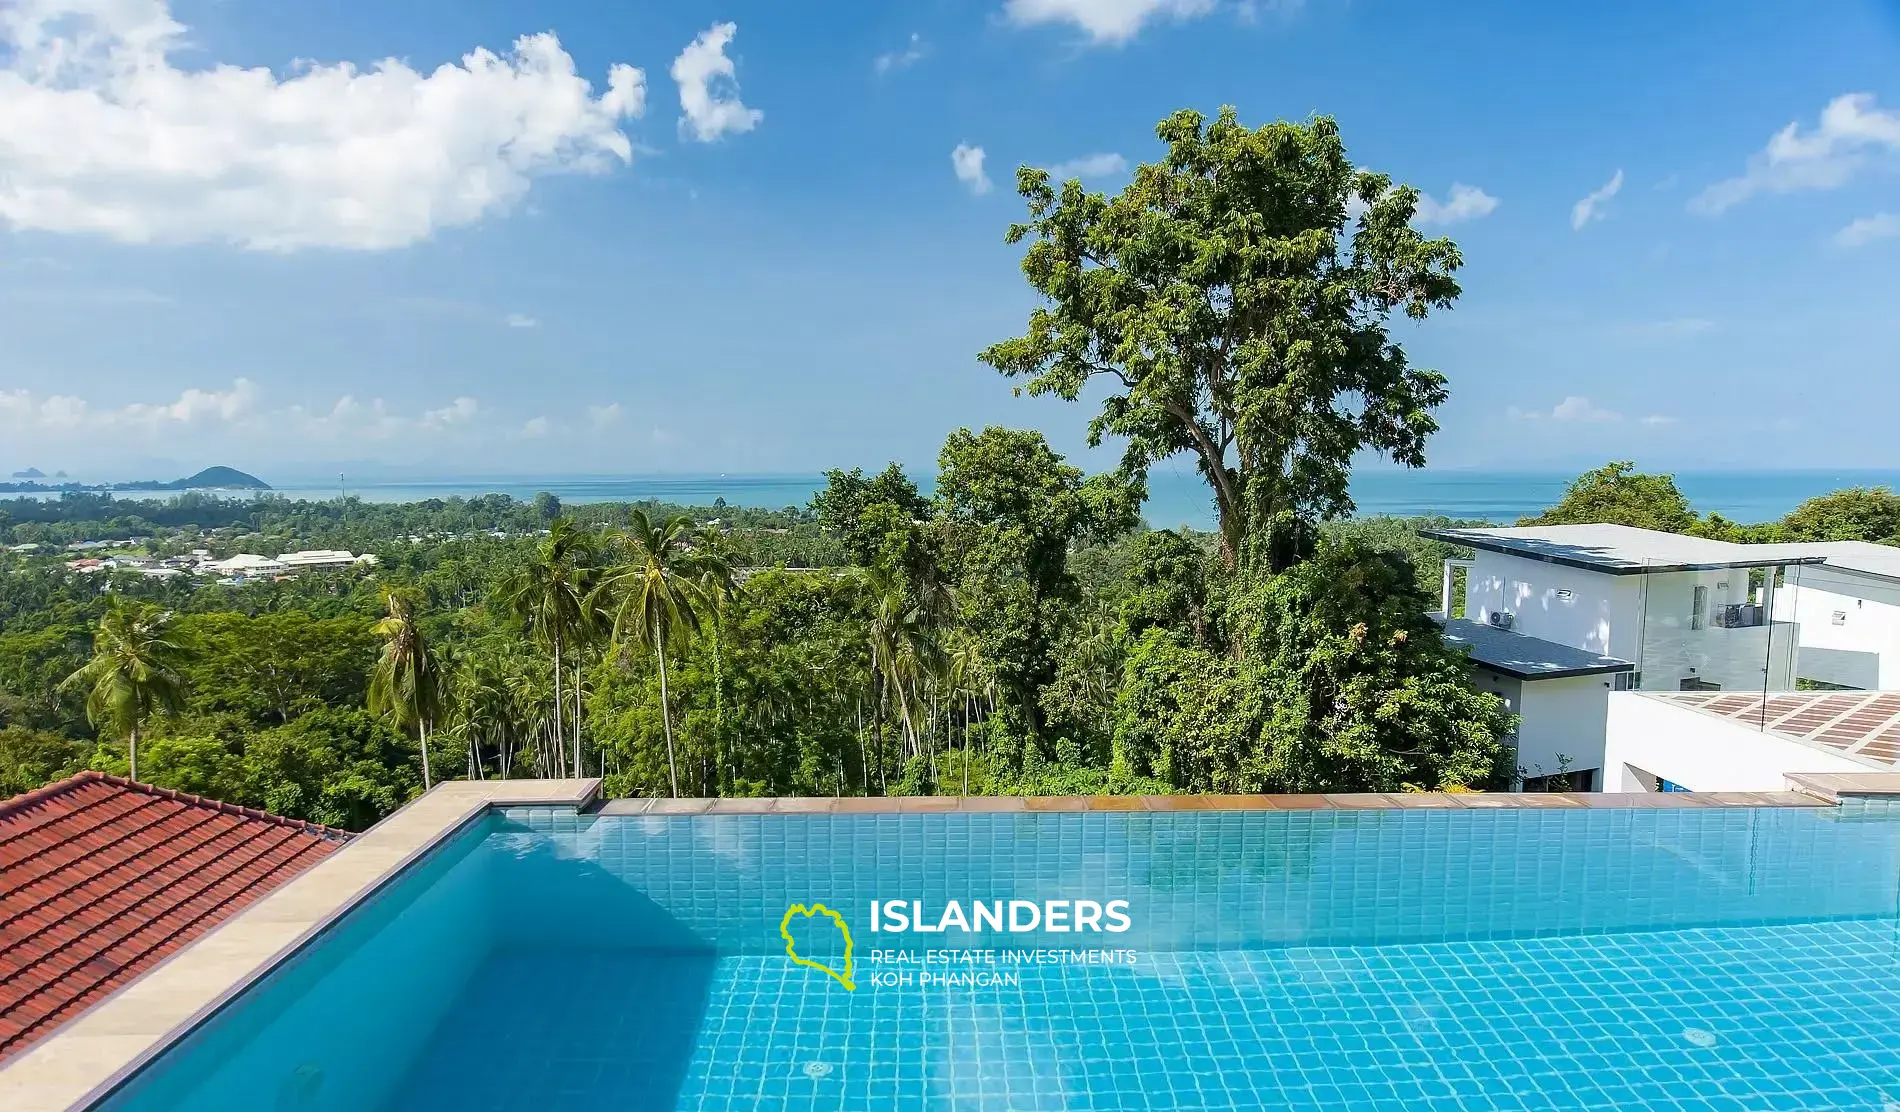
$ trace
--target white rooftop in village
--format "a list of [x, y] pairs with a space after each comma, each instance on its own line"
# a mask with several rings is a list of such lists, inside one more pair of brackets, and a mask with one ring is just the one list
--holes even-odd
[[1612, 524], [1581, 524], [1525, 527], [1421, 529], [1423, 536], [1479, 549], [1617, 575], [1655, 572], [1709, 570], [1830, 562], [1829, 544], [1743, 544]]

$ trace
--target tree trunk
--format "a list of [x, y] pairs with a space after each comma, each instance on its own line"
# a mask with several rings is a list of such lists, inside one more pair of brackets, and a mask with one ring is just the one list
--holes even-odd
[[136, 722], [132, 725], [128, 738], [129, 768], [129, 778], [137, 782], [138, 777], [138, 750], [139, 730]]
[[670, 711], [667, 674], [663, 643], [657, 622], [653, 629], [661, 690], [663, 727], [666, 741], [670, 784], [672, 796], [677, 798], [679, 794], [674, 744], [670, 721]]
[[425, 792], [432, 787], [432, 777], [428, 747], [428, 737], [429, 731], [426, 719], [419, 721], [420, 746]]
[[581, 724], [582, 720], [582, 669], [578, 663], [570, 667], [574, 679], [573, 712], [573, 729], [572, 733], [574, 753], [573, 774], [576, 779], [583, 775], [582, 738]]
[[562, 676], [562, 646], [561, 639], [558, 634], [553, 638], [554, 670], [554, 697], [555, 703], [554, 726], [554, 737], [556, 768], [565, 763], [566, 752], [563, 737], [564, 722]]

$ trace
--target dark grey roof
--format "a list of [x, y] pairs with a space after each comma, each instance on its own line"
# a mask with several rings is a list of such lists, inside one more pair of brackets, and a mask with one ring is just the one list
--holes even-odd
[[1420, 530], [1423, 536], [1465, 546], [1616, 575], [1675, 571], [1714, 570], [1823, 562], [1824, 555], [1796, 545], [1750, 545], [1611, 524], [1582, 524], [1528, 527]]
[[1471, 660], [1487, 668], [1520, 679], [1532, 680], [1616, 673], [1634, 670], [1633, 663], [1460, 618], [1447, 620], [1435, 613], [1432, 618], [1441, 624], [1446, 644], [1469, 648]]

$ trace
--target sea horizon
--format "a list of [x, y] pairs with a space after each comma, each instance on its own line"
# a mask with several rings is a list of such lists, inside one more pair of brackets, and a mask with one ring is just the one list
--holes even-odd
[[[688, 506], [712, 506], [720, 499], [734, 507], [773, 509], [805, 505], [826, 484], [822, 473], [620, 474], [616, 475], [470, 475], [337, 483], [294, 478], [263, 493], [296, 500], [327, 501], [345, 494], [367, 502], [392, 503], [504, 494], [525, 502], [546, 491], [571, 504], [652, 500]], [[1578, 473], [1553, 469], [1379, 468], [1356, 471], [1352, 484], [1357, 516], [1434, 516], [1503, 523], [1534, 515], [1555, 503]], [[1900, 486], [1900, 469], [1807, 468], [1803, 469], [1677, 471], [1675, 481], [1698, 513], [1716, 513], [1743, 523], [1777, 520], [1807, 498], [1849, 487]], [[1153, 527], [1213, 527], [1213, 500], [1199, 477], [1185, 470], [1155, 469], [1142, 515]], [[119, 498], [138, 499], [176, 497], [176, 491], [117, 491]], [[935, 476], [918, 474], [916, 480], [928, 493]]]

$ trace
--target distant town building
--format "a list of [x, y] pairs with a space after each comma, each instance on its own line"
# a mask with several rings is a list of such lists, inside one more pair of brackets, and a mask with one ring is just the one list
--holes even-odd
[[343, 550], [307, 550], [284, 553], [277, 559], [291, 571], [314, 570], [341, 570], [360, 565], [372, 566], [377, 562], [375, 555], [367, 554], [359, 556]]

